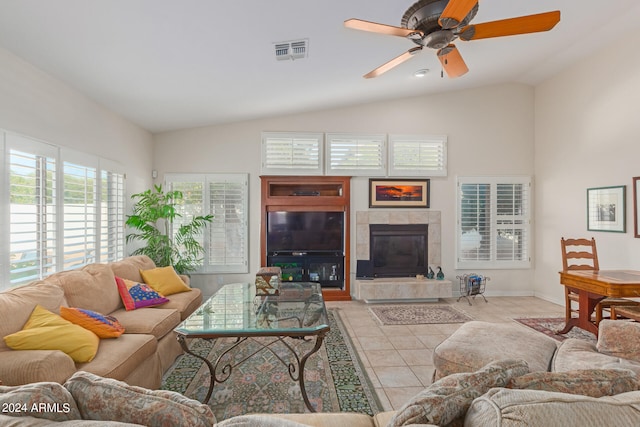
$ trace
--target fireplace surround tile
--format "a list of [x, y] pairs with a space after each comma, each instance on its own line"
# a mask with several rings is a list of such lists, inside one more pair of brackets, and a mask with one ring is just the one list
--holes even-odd
[[375, 211], [356, 211], [356, 258], [360, 260], [368, 260], [370, 252], [369, 245], [369, 224], [429, 224], [428, 233], [428, 239], [429, 243], [428, 252], [428, 262], [430, 266], [436, 266], [441, 265], [441, 211], [419, 210], [377, 210]]

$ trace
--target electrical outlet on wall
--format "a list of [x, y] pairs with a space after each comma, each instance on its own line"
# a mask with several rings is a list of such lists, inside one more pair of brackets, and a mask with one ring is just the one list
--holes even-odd
[[223, 285], [224, 283], [224, 277], [222, 275], [218, 275], [220, 276], [217, 276], [217, 281], [218, 285]]

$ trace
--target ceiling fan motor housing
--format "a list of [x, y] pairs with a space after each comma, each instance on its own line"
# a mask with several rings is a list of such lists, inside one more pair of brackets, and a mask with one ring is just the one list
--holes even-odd
[[[408, 9], [402, 17], [401, 24], [402, 28], [414, 29], [423, 32], [424, 37], [420, 38], [411, 38], [416, 44], [434, 49], [439, 49], [445, 47], [456, 38], [456, 33], [451, 30], [443, 30], [438, 22], [438, 20], [450, 0], [419, 0]], [[465, 26], [474, 18], [478, 10], [478, 3], [474, 7], [459, 25], [457, 28]]]

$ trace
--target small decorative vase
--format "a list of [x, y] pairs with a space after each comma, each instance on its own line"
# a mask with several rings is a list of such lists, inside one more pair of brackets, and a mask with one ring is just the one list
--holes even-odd
[[430, 266], [428, 269], [427, 278], [430, 279], [434, 279], [435, 275], [435, 274], [432, 268]]
[[440, 266], [438, 268], [438, 272], [436, 276], [437, 280], [443, 280], [445, 276], [444, 275]]

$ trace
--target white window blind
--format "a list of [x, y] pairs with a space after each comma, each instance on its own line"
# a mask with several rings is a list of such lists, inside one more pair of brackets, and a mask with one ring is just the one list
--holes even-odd
[[322, 149], [323, 133], [280, 133], [264, 132], [262, 135], [262, 161], [261, 174], [294, 175], [302, 174], [307, 175], [321, 175], [323, 171], [322, 166], [323, 157]]
[[530, 268], [530, 244], [531, 180], [527, 177], [459, 177], [458, 182], [458, 193], [457, 268]]
[[329, 133], [326, 140], [326, 170], [328, 175], [376, 176], [385, 176], [386, 158], [385, 154], [386, 142], [385, 135], [378, 134], [372, 135], [361, 135]]
[[125, 206], [124, 183], [124, 174], [108, 170], [102, 169], [101, 172], [100, 225], [100, 244], [99, 261], [104, 263], [116, 261], [124, 257], [124, 238]]
[[63, 265], [65, 270], [82, 266], [96, 262], [96, 252], [98, 217], [97, 194], [97, 168], [64, 161], [63, 167], [63, 198], [64, 202], [63, 209]]
[[185, 219], [197, 215], [213, 214], [213, 219], [201, 241], [205, 249], [203, 264], [198, 273], [248, 273], [248, 174], [168, 174], [164, 177], [168, 187], [183, 192], [183, 203], [180, 207], [180, 213]]
[[389, 176], [447, 176], [447, 136], [395, 135], [389, 135]]
[[0, 130], [0, 147], [4, 139], [3, 156], [0, 165], [1, 203], [0, 218], [7, 219], [2, 226], [2, 236], [7, 238], [0, 239], [0, 289], [41, 279], [55, 272], [78, 267], [93, 262], [105, 262], [119, 259], [124, 256], [124, 228], [125, 178], [122, 166], [117, 163], [10, 132]]
[[[9, 278], [11, 285], [26, 283], [56, 272], [56, 220], [57, 216], [56, 201], [56, 150], [52, 147], [43, 146], [39, 149], [28, 152], [10, 148], [8, 152], [10, 218], [9, 225], [9, 255], [10, 259]], [[27, 149], [26, 144], [21, 144]]]

